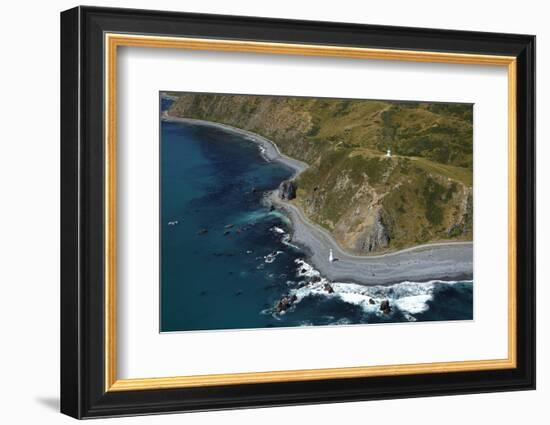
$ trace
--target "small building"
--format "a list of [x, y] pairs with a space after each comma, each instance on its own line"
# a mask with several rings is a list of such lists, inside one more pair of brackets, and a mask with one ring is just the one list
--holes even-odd
[[387, 150], [386, 157], [391, 158], [391, 149], [388, 148]]

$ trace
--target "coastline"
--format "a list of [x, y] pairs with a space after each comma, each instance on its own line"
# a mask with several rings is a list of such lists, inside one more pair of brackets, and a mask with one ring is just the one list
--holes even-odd
[[307, 169], [309, 165], [303, 162], [287, 156], [282, 153], [274, 142], [259, 135], [248, 131], [224, 124], [209, 121], [187, 118], [174, 117], [164, 114], [161, 118], [166, 121], [193, 124], [213, 127], [239, 134], [262, 147], [262, 154], [268, 161], [277, 161], [294, 170], [293, 178], [296, 178], [299, 174]]
[[[409, 281], [420, 282], [440, 280], [444, 281], [471, 280], [473, 276], [473, 242], [441, 242], [412, 247], [401, 250], [377, 255], [362, 256], [346, 253], [327, 231], [309, 220], [298, 207], [280, 199], [274, 190], [266, 196], [266, 201], [275, 207], [284, 211], [292, 223], [292, 243], [301, 247], [308, 255], [308, 261], [325, 277], [334, 282], [351, 282], [366, 285], [383, 285]], [[267, 160], [276, 161], [294, 170], [293, 179], [308, 168], [308, 164], [282, 154], [274, 142], [254, 133], [227, 125], [219, 123], [194, 119], [173, 117], [163, 113], [161, 120], [214, 127], [239, 134], [260, 146], [263, 155]], [[327, 257], [331, 248], [337, 261], [330, 262]]]

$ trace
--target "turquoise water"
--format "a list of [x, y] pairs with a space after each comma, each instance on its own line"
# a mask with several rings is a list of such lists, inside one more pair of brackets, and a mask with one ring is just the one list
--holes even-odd
[[[291, 170], [277, 163], [265, 161], [256, 145], [237, 134], [212, 127], [169, 122], [161, 123], [161, 331], [180, 331], [314, 325], [381, 323], [412, 321], [472, 319], [473, 281], [449, 282], [404, 282], [393, 285], [368, 287], [344, 282], [331, 282], [335, 292], [331, 294], [323, 289], [324, 279], [308, 264], [305, 253], [289, 244], [291, 229], [285, 216], [262, 205], [264, 193], [277, 187], [281, 181], [291, 176]], [[296, 295], [296, 302], [283, 314], [278, 314], [274, 308], [282, 297]], [[388, 315], [379, 309], [381, 300], [389, 300], [393, 310]]]

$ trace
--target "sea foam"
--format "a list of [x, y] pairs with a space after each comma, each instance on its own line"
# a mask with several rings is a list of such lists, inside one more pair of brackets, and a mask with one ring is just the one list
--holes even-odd
[[[346, 303], [358, 306], [366, 313], [382, 316], [386, 314], [380, 310], [381, 301], [388, 300], [392, 308], [397, 308], [410, 321], [416, 321], [414, 314], [423, 313], [429, 309], [429, 302], [433, 300], [433, 293], [438, 284], [454, 285], [458, 281], [448, 281], [434, 280], [423, 282], [406, 281], [389, 285], [375, 285], [371, 286], [340, 282], [330, 282], [325, 278], [321, 276], [320, 272], [304, 260], [299, 259], [294, 261], [297, 265], [297, 277], [302, 279], [301, 286], [292, 290], [291, 294], [296, 295], [298, 303], [308, 296], [319, 296], [337, 298]], [[328, 283], [332, 288], [333, 292], [329, 293], [325, 288]]]

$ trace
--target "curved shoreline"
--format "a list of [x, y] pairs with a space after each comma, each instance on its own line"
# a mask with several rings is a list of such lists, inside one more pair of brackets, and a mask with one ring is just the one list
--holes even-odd
[[[460, 280], [471, 280], [473, 276], [473, 242], [444, 242], [427, 244], [373, 256], [361, 256], [346, 253], [327, 231], [309, 220], [298, 207], [280, 199], [274, 190], [266, 198], [268, 202], [285, 211], [291, 221], [293, 229], [292, 242], [305, 250], [313, 266], [324, 276], [333, 281], [351, 282], [368, 285], [392, 284], [405, 281]], [[162, 120], [214, 127], [239, 134], [262, 147], [262, 154], [266, 159], [281, 163], [294, 171], [293, 179], [309, 167], [306, 163], [289, 157], [281, 153], [275, 143], [254, 133], [223, 124], [207, 121], [169, 116], [164, 114]], [[328, 256], [331, 248], [337, 261], [329, 262]]]
[[224, 130], [242, 135], [248, 140], [262, 146], [262, 154], [267, 160], [280, 162], [294, 171], [293, 179], [299, 174], [307, 169], [309, 165], [303, 162], [287, 156], [282, 153], [274, 142], [259, 135], [251, 132], [224, 124], [196, 119], [175, 117], [164, 114], [162, 120], [173, 122], [177, 122], [214, 127]]

